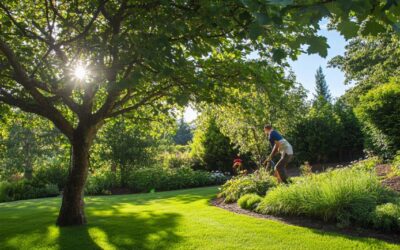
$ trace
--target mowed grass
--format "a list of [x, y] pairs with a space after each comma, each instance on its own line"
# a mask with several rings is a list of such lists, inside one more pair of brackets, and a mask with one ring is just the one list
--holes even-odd
[[41, 199], [6, 203], [0, 204], [0, 249], [158, 249], [300, 249], [400, 249], [400, 246], [369, 238], [357, 238], [305, 228], [283, 224], [283, 223], [236, 214], [210, 205], [209, 201], [217, 192], [217, 187], [211, 187], [147, 194], [86, 197], [86, 210], [88, 218], [88, 225], [84, 226], [65, 228], [59, 228], [54, 225], [60, 204], [60, 198]]

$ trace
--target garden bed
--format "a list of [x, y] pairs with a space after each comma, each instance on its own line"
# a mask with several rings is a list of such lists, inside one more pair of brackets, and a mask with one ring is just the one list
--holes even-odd
[[385, 179], [382, 180], [382, 185], [395, 191], [400, 192], [400, 176], [387, 177], [391, 172], [392, 170], [391, 165], [387, 164], [383, 164], [376, 166], [376, 169], [377, 175]]
[[232, 203], [225, 203], [222, 198], [214, 198], [210, 203], [215, 206], [238, 214], [242, 214], [258, 218], [268, 219], [281, 222], [286, 224], [316, 229], [328, 232], [332, 232], [344, 234], [349, 236], [360, 237], [365, 237], [374, 238], [382, 240], [393, 243], [400, 244], [400, 234], [392, 233], [383, 233], [375, 230], [360, 228], [355, 228], [351, 227], [347, 228], [339, 228], [333, 223], [329, 223], [319, 220], [308, 218], [303, 217], [283, 216], [275, 216], [262, 214], [258, 213], [248, 210], [240, 208], [236, 202]]

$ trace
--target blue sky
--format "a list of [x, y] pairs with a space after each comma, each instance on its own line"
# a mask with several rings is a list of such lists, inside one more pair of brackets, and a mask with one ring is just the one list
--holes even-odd
[[[303, 85], [308, 91], [308, 97], [311, 98], [314, 92], [315, 84], [315, 74], [318, 67], [321, 66], [325, 74], [327, 83], [333, 97], [338, 97], [344, 94], [345, 90], [351, 87], [344, 85], [344, 73], [338, 69], [332, 68], [328, 68], [327, 64], [330, 59], [337, 55], [343, 55], [345, 51], [345, 46], [347, 42], [345, 40], [336, 30], [328, 31], [325, 27], [327, 25], [321, 24], [322, 29], [319, 32], [319, 34], [326, 37], [329, 45], [328, 55], [325, 59], [316, 54], [311, 55], [305, 54], [300, 55], [296, 61], [289, 61], [293, 71], [296, 75], [297, 81]], [[190, 107], [185, 110], [184, 117], [185, 121], [190, 122], [194, 120], [197, 116], [197, 112]]]
[[331, 93], [333, 97], [338, 97], [344, 94], [345, 90], [349, 88], [349, 86], [344, 85], [344, 73], [338, 69], [332, 68], [328, 68], [327, 65], [328, 61], [333, 57], [337, 55], [343, 55], [345, 51], [345, 46], [347, 42], [345, 40], [337, 31], [329, 31], [325, 28], [319, 31], [320, 35], [327, 37], [330, 48], [328, 50], [328, 55], [325, 59], [316, 54], [311, 55], [303, 54], [295, 61], [291, 61], [289, 62], [292, 68], [296, 75], [298, 81], [310, 92], [308, 94], [310, 98], [314, 92], [315, 84], [315, 74], [318, 67], [321, 66], [325, 74], [327, 83], [330, 89]]

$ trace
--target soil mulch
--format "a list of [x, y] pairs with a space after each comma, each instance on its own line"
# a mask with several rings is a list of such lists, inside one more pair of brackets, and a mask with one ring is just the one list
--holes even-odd
[[383, 177], [387, 176], [392, 170], [391, 167], [391, 165], [387, 164], [380, 164], [375, 167], [376, 172], [378, 176]]
[[400, 192], [400, 176], [396, 176], [394, 177], [388, 178], [382, 181], [382, 184], [387, 187], [395, 191]]
[[395, 191], [400, 192], [400, 176], [396, 176], [388, 178], [386, 176], [392, 171], [391, 166], [392, 165], [386, 164], [383, 164], [376, 166], [376, 171], [377, 175], [385, 179], [382, 180], [382, 185], [383, 185]]
[[306, 227], [332, 233], [338, 233], [343, 234], [348, 236], [376, 238], [382, 240], [393, 243], [400, 244], [400, 234], [388, 233], [383, 233], [378, 231], [366, 229], [358, 228], [339, 228], [333, 223], [326, 222], [319, 220], [302, 217], [281, 217], [269, 215], [264, 215], [240, 208], [236, 203], [224, 203], [222, 198], [218, 198], [211, 200], [211, 204], [218, 207], [235, 213], [242, 214], [255, 217], [264, 219], [268, 219], [285, 223], [291, 225]]

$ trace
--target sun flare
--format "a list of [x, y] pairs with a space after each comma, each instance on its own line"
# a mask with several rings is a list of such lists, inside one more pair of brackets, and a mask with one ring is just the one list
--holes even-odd
[[74, 69], [73, 73], [75, 77], [79, 80], [83, 80], [87, 77], [88, 73], [88, 72], [85, 66], [81, 64], [78, 64]]

